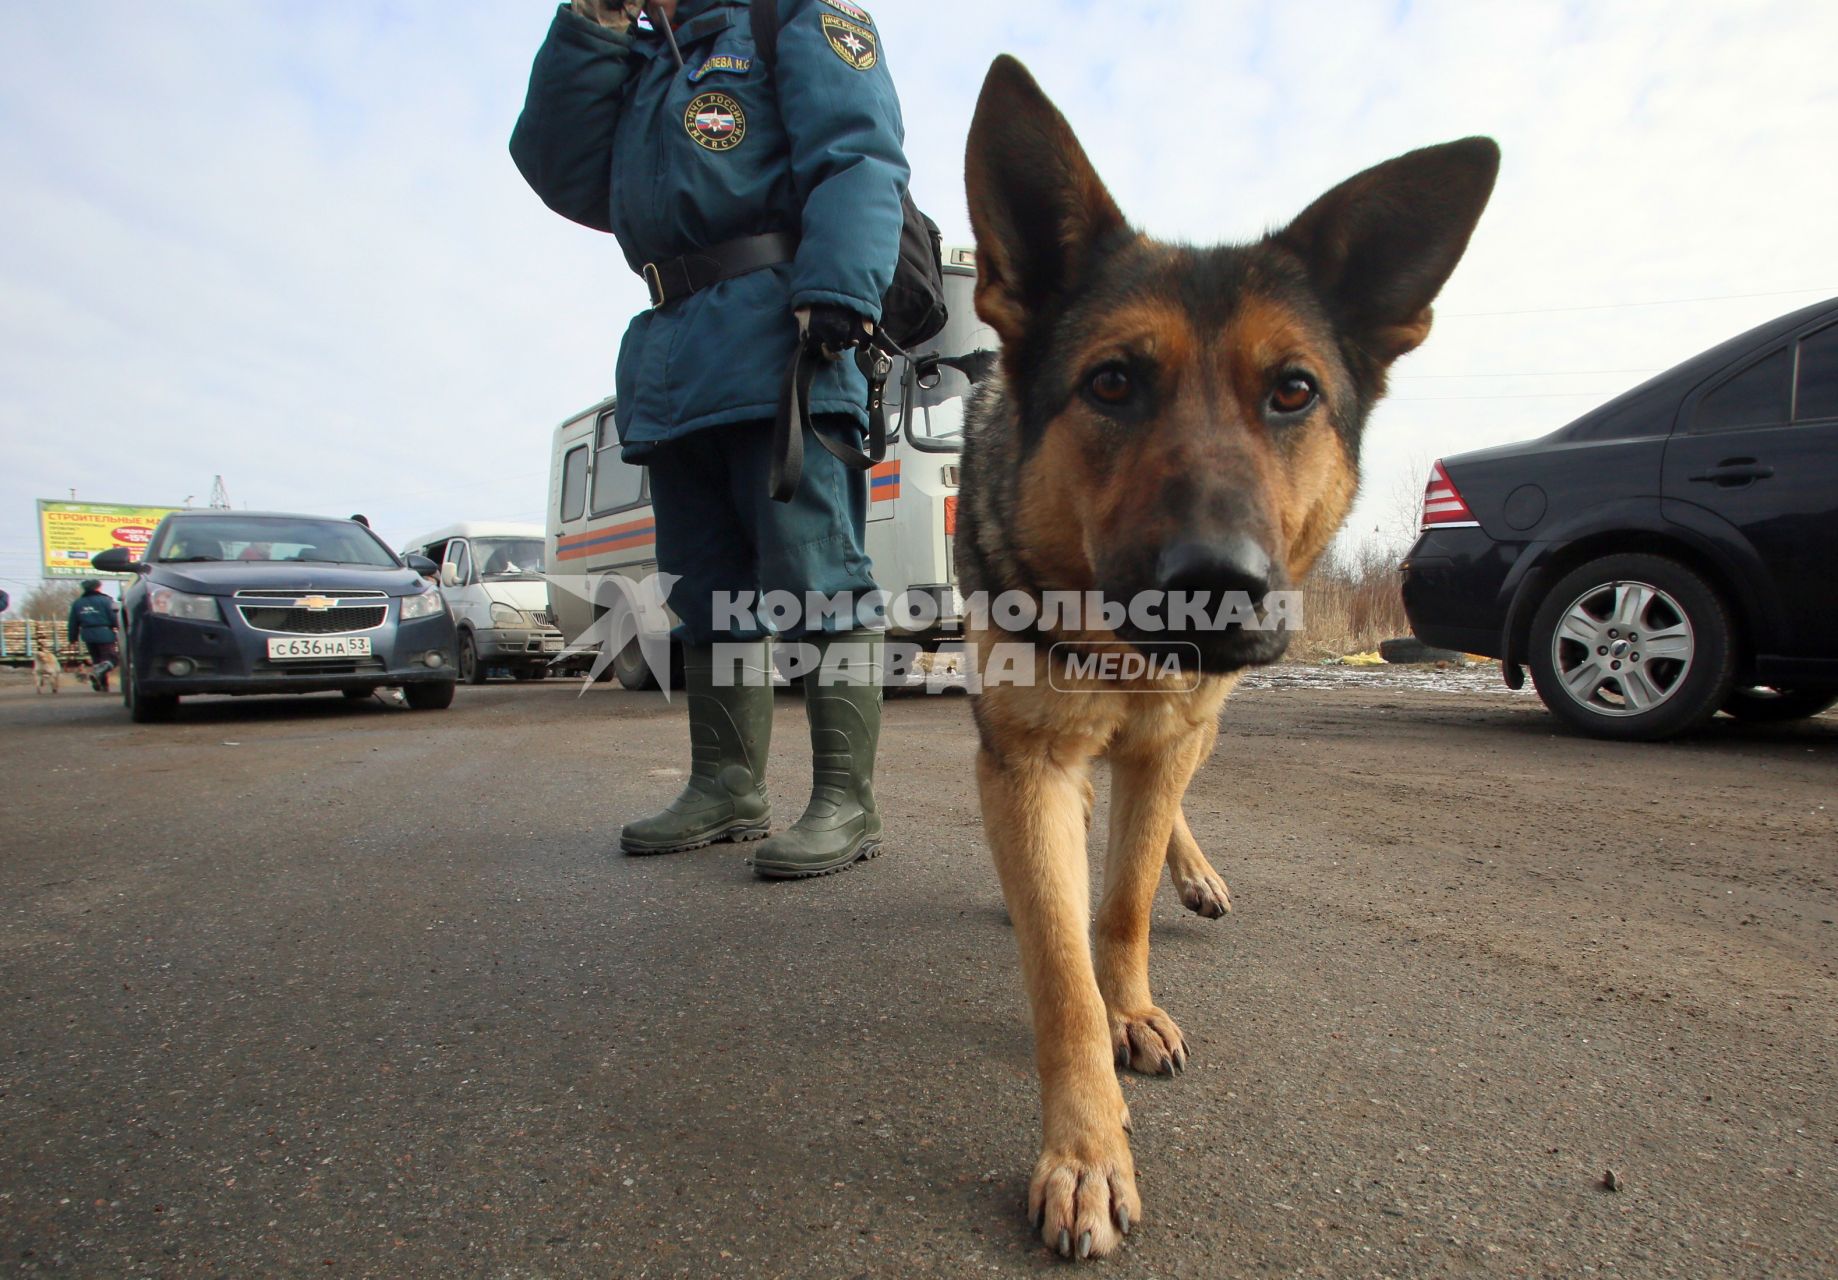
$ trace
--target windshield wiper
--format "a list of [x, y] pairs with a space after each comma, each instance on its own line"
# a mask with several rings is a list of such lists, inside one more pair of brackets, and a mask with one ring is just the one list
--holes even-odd
[[162, 558], [161, 563], [177, 564], [184, 563], [223, 562], [221, 557], [205, 555], [190, 556], [173, 558]]

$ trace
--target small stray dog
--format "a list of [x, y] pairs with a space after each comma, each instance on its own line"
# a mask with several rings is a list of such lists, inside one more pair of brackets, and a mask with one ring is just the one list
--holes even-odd
[[[1180, 1028], [1152, 999], [1148, 971], [1150, 907], [1165, 864], [1187, 908], [1214, 918], [1230, 910], [1226, 884], [1200, 851], [1181, 809], [1190, 778], [1212, 749], [1223, 703], [1243, 669], [1280, 658], [1288, 630], [1261, 625], [1279, 596], [1301, 580], [1342, 523], [1357, 492], [1360, 433], [1393, 361], [1426, 339], [1432, 302], [1460, 259], [1494, 185], [1500, 152], [1479, 136], [1411, 152], [1365, 171], [1327, 192], [1286, 227], [1248, 245], [1201, 248], [1152, 241], [1130, 228], [1065, 121], [1018, 61], [1002, 57], [989, 70], [968, 140], [966, 182], [977, 248], [976, 311], [1001, 337], [1000, 370], [982, 385], [969, 409], [954, 553], [965, 592], [1125, 603], [1181, 595], [1256, 601], [1248, 617], [1172, 616], [1159, 627], [1106, 611], [1062, 628], [1050, 607], [1017, 628], [973, 616], [968, 637], [984, 682], [973, 704], [980, 745], [977, 769], [985, 828], [1016, 935], [1033, 1015], [1044, 1134], [1027, 1197], [1030, 1220], [1050, 1249], [1081, 1257], [1107, 1255], [1142, 1218], [1117, 1067], [1173, 1076], [1189, 1057]], [[1092, 932], [1086, 848], [1093, 762], [1107, 755], [1113, 782], [1104, 893]], [[989, 680], [999, 647], [1027, 654], [1029, 679]], [[1181, 662], [1143, 676], [1106, 676], [1173, 653]], [[1078, 652], [1117, 660], [1108, 668], [1069, 659]]]
[[47, 692], [55, 695], [61, 691], [62, 667], [54, 646], [48, 639], [41, 638], [34, 655], [35, 694], [43, 694]]

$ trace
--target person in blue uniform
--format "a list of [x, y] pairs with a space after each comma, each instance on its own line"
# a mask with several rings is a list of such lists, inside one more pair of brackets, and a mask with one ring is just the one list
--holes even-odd
[[[686, 788], [661, 813], [625, 824], [620, 845], [629, 854], [669, 853], [722, 841], [755, 841], [753, 867], [769, 878], [826, 874], [879, 851], [882, 830], [871, 784], [880, 723], [879, 608], [865, 540], [868, 478], [807, 437], [801, 483], [789, 503], [768, 495], [773, 422], [785, 373], [802, 341], [839, 354], [863, 340], [895, 271], [908, 173], [899, 105], [872, 15], [847, 0], [774, 0], [776, 59], [760, 56], [749, 0], [660, 0], [647, 11], [670, 31], [655, 29], [635, 0], [574, 0], [558, 9], [536, 58], [510, 151], [525, 180], [553, 211], [613, 236], [654, 303], [630, 322], [616, 362], [616, 420], [625, 459], [649, 467], [661, 572], [679, 577], [669, 595], [683, 649], [692, 767]], [[802, 818], [774, 837], [765, 786], [772, 716], [768, 622], [763, 611], [716, 610], [715, 603], [779, 592], [850, 597], [857, 607], [808, 618], [780, 638], [808, 643], [805, 701], [814, 758], [814, 791]], [[837, 359], [820, 370], [808, 400], [817, 430], [858, 443], [866, 424], [867, 383], [853, 359]], [[732, 680], [734, 645], [745, 643], [751, 680]]]
[[115, 602], [103, 593], [101, 580], [87, 579], [81, 583], [82, 593], [72, 602], [67, 621], [67, 641], [74, 645], [79, 639], [87, 646], [91, 659], [90, 686], [98, 692], [109, 692], [109, 675], [120, 659], [117, 642], [118, 612]]

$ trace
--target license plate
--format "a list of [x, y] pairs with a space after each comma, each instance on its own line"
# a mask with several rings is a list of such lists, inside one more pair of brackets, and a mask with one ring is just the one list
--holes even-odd
[[355, 636], [327, 636], [322, 637], [270, 638], [267, 642], [269, 659], [276, 661], [334, 658], [371, 655], [371, 638]]

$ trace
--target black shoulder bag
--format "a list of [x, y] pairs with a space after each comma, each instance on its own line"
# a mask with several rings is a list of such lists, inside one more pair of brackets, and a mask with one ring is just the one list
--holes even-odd
[[[908, 192], [903, 199], [903, 223], [894, 278], [882, 298], [882, 319], [868, 340], [856, 348], [856, 361], [869, 382], [867, 453], [812, 429], [825, 448], [852, 468], [868, 469], [885, 457], [888, 438], [883, 399], [892, 357], [937, 335], [946, 325], [942, 261], [942, 235], [933, 219], [921, 212]], [[775, 427], [771, 490], [774, 500], [790, 502], [801, 480], [803, 457], [802, 429], [810, 424], [809, 395], [819, 366], [826, 358], [801, 335], [781, 396]], [[771, 75], [777, 78], [778, 0], [750, 0], [752, 31], [757, 52]]]

